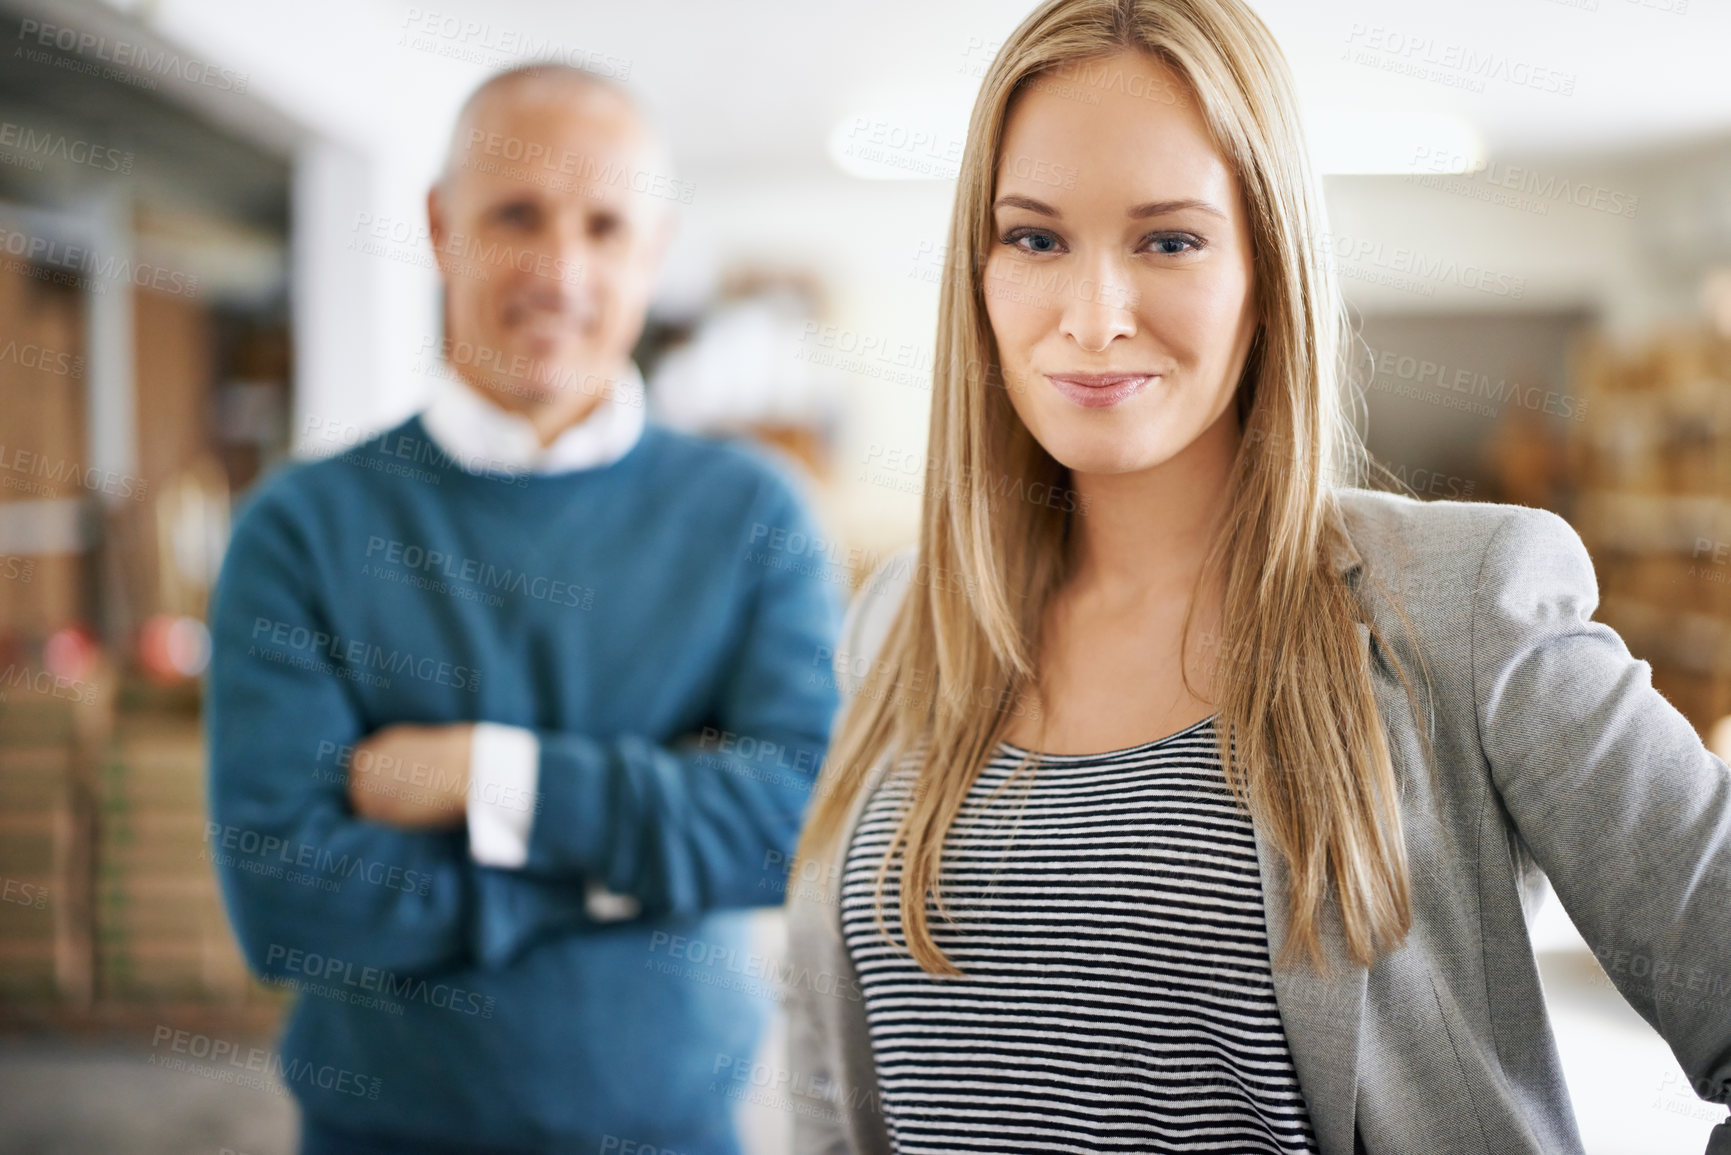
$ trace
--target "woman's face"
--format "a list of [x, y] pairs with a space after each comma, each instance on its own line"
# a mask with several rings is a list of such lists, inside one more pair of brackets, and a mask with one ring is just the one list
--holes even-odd
[[997, 170], [992, 242], [984, 264], [984, 296], [1011, 402], [1029, 431], [1053, 457], [1076, 473], [1129, 473], [1160, 466], [1205, 436], [1237, 438], [1231, 400], [1256, 326], [1250, 241], [1237, 178], [1210, 140], [1199, 110], [1176, 74], [1143, 54], [1128, 51], [1068, 67], [1025, 88], [1011, 108]]

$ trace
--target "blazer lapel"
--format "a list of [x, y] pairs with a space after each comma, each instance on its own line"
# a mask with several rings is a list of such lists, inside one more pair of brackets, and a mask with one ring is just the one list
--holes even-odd
[[[1330, 973], [1321, 976], [1307, 961], [1273, 972], [1273, 988], [1295, 1069], [1322, 1155], [1353, 1155], [1361, 1025], [1365, 1006], [1368, 970], [1347, 955], [1338, 903], [1331, 894], [1323, 907], [1319, 933]], [[1289, 932], [1289, 873], [1283, 859], [1257, 828], [1255, 839], [1263, 887], [1270, 960], [1277, 958]], [[1355, 624], [1369, 658], [1370, 634], [1364, 623]]]

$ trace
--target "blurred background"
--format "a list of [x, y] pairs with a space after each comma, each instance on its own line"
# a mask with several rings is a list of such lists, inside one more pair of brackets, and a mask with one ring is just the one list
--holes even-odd
[[[436, 0], [437, 9], [370, 0], [0, 0], [0, 1152], [291, 1152], [295, 1113], [285, 1092], [239, 1088], [151, 1062], [165, 1027], [247, 1045], [272, 1038], [286, 994], [251, 981], [226, 928], [204, 842], [198, 678], [210, 648], [202, 618], [235, 503], [282, 461], [337, 452], [417, 410], [444, 364], [423, 201], [459, 102], [489, 72], [524, 59], [554, 57], [623, 80], [663, 126], [685, 182], [679, 236], [638, 355], [657, 419], [702, 433], [759, 437], [797, 461], [840, 563], [860, 570], [914, 537], [922, 479], [937, 292], [956, 167], [973, 94], [1000, 41], [1029, 10], [1028, 0], [921, 2]], [[1364, 431], [1373, 453], [1419, 496], [1541, 505], [1570, 519], [1593, 551], [1608, 621], [1723, 757], [1731, 705], [1731, 204], [1731, 3], [1710, 0], [1253, 0], [1293, 63], [1329, 198], [1331, 250], [1359, 328]], [[1553, 898], [1540, 915], [1537, 944], [1581, 1130], [1592, 1153], [1699, 1152], [1722, 1110], [1697, 1101], [1662, 1041], [1621, 1001]], [[787, 1112], [769, 1096], [741, 1106], [754, 1151], [784, 1149]]]

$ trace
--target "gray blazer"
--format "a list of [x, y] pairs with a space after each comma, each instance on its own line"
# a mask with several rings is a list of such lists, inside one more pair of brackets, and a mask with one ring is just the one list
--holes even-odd
[[[1434, 501], [1345, 488], [1338, 491], [1351, 543], [1334, 556], [1386, 647], [1408, 672], [1422, 708], [1432, 714], [1435, 779], [1423, 767], [1417, 720], [1402, 686], [1364, 624], [1359, 625], [1397, 772], [1413, 890], [1414, 924], [1407, 942], [1366, 970], [1345, 955], [1337, 904], [1327, 906], [1322, 928], [1333, 977], [1305, 969], [1275, 971], [1275, 996], [1314, 1129], [1323, 1155], [1551, 1155], [1582, 1150], [1546, 1010], [1527, 923], [1548, 881], [1622, 996], [1663, 1036], [1704, 1100], [1731, 1100], [1731, 772], [1651, 683], [1648, 663], [1634, 659], [1615, 631], [1590, 619], [1599, 598], [1592, 563], [1576, 532], [1556, 514], [1517, 506]], [[790, 882], [785, 990], [796, 1153], [889, 1152], [864, 1005], [834, 903], [797, 879]], [[855, 671], [878, 649], [910, 580], [909, 550], [877, 571], [850, 605], [836, 667], [851, 656]], [[1271, 955], [1285, 940], [1288, 885], [1284, 864], [1257, 836]], [[889, 763], [883, 760], [855, 805], [828, 874], [835, 881], [862, 806]], [[1373, 591], [1372, 577], [1406, 608], [1417, 652], [1388, 601]], [[1731, 1121], [1714, 1128], [1707, 1155], [1731, 1155]], [[1432, 698], [1427, 707], [1419, 652], [1429, 669]]]

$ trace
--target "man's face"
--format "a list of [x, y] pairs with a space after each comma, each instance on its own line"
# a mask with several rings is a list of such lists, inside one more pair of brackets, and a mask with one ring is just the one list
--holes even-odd
[[446, 320], [456, 371], [507, 409], [526, 412], [555, 411], [575, 421], [592, 409], [624, 371], [641, 329], [671, 221], [667, 203], [631, 190], [667, 186], [646, 129], [623, 98], [601, 87], [538, 79], [506, 86], [485, 96], [459, 132], [448, 178], [429, 194], [430, 232], [446, 289]]

